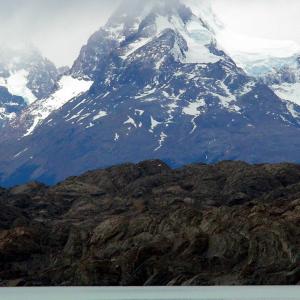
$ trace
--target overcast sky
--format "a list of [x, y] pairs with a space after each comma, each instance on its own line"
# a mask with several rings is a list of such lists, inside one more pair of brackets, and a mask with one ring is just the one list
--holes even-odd
[[[55, 62], [58, 66], [71, 64], [78, 54], [81, 47], [92, 33], [105, 23], [116, 4], [117, 0], [0, 0], [0, 43], [15, 44], [22, 40], [31, 41], [39, 47], [43, 54]], [[212, 0], [217, 14], [229, 29], [238, 33], [264, 38], [280, 40], [291, 40], [300, 44], [300, 23], [299, 18], [300, 0]]]

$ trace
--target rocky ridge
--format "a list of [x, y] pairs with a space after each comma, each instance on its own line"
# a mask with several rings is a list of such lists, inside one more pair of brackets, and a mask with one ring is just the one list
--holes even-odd
[[300, 284], [300, 166], [291, 164], [272, 164], [250, 165], [243, 162], [224, 161], [214, 165], [194, 164], [178, 169], [172, 169], [159, 160], [117, 166], [102, 170], [92, 171], [50, 187], [37, 183], [31, 183], [9, 189], [0, 189], [0, 286], [85, 285], [193, 285]]

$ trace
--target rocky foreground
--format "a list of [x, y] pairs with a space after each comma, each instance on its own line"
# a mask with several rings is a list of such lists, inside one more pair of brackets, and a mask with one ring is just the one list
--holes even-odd
[[214, 165], [194, 164], [174, 171], [160, 161], [147, 161], [136, 165], [128, 164], [87, 173], [79, 177], [70, 178], [56, 186], [50, 187], [35, 183], [0, 191], [0, 286], [80, 285], [177, 285], [300, 284], [300, 165], [285, 164], [263, 165], [251, 165], [241, 162], [224, 162]]

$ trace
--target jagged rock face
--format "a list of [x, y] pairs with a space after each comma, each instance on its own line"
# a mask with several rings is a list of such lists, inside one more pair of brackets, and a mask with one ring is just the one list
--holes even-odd
[[29, 48], [25, 47], [24, 49], [14, 49], [0, 48], [0, 120], [1, 134], [1, 140], [8, 136], [13, 139], [19, 134], [17, 133], [11, 133], [11, 129], [17, 127], [13, 124], [18, 121], [21, 114], [30, 104], [38, 100], [48, 97], [55, 90], [59, 74], [54, 64], [44, 57], [36, 50], [30, 47]]
[[292, 62], [288, 62], [279, 69], [275, 69], [273, 73], [275, 75], [270, 74], [270, 75], [266, 77], [268, 83], [277, 95], [289, 103], [288, 106], [292, 107], [291, 106], [295, 104], [300, 105], [300, 56], [296, 56]]
[[50, 188], [36, 183], [0, 191], [0, 286], [18, 285], [179, 285], [296, 284], [300, 282], [299, 261], [300, 166], [290, 164], [268, 165], [251, 165], [241, 162], [224, 162], [214, 165], [195, 164], [174, 171], [160, 161], [148, 161], [136, 165], [128, 164], [87, 173], [79, 177], [74, 177]]
[[29, 87], [33, 92], [37, 99], [42, 99], [48, 97], [53, 91], [57, 82], [58, 78], [58, 72], [54, 64], [48, 60], [46, 59], [42, 59], [32, 70], [30, 75], [29, 73], [28, 81], [29, 79], [28, 85]]
[[0, 85], [2, 81], [6, 81], [6, 83], [13, 91], [15, 88], [13, 83], [17, 83], [20, 85], [24, 85], [21, 90], [15, 90], [15, 92], [23, 93], [16, 96], [22, 96], [27, 103], [30, 103], [37, 99], [41, 99], [47, 97], [52, 93], [58, 78], [58, 72], [54, 64], [40, 54], [38, 50], [30, 47], [24, 47], [24, 49], [12, 49], [2, 48], [0, 51]]
[[26, 107], [26, 103], [22, 97], [12, 95], [7, 89], [7, 88], [0, 86], [0, 128], [5, 125], [7, 121], [12, 119]]
[[277, 69], [273, 70], [273, 72], [270, 72], [262, 76], [258, 76], [258, 78], [266, 84], [270, 86], [274, 86], [275, 85], [279, 86], [285, 84], [294, 84], [300, 81], [300, 65], [297, 61], [297, 63], [293, 65], [286, 64], [282, 66], [281, 66]]
[[[53, 63], [42, 57], [40, 53], [37, 50], [29, 48], [17, 50], [2, 48], [0, 50], [0, 126], [10, 127], [8, 123], [18, 118], [21, 113], [28, 105], [37, 100], [47, 97], [53, 92], [59, 75]], [[5, 135], [5, 131], [1, 128], [1, 136]]]
[[[146, 4], [139, 1], [124, 1], [117, 10], [111, 17], [105, 26], [91, 36], [87, 44], [83, 47], [79, 56], [73, 66], [71, 71], [75, 76], [79, 76], [97, 79], [99, 80], [99, 76], [109, 80], [111, 79], [104, 76], [117, 71], [106, 69], [110, 66], [107, 60], [115, 59], [119, 58], [119, 62], [124, 61], [128, 63], [127, 58], [131, 58], [131, 63], [140, 59], [143, 61], [146, 59], [146, 54], [150, 55], [149, 68], [154, 63], [158, 63], [157, 70], [164, 62], [164, 56], [168, 55], [183, 62], [206, 63], [220, 61], [222, 54], [216, 55], [207, 49], [209, 45], [215, 43], [213, 27], [217, 26], [214, 22], [209, 24], [205, 12], [208, 10], [209, 2], [199, 0], [197, 4], [192, 1], [161, 1], [151, 0]], [[168, 30], [174, 35], [176, 40], [170, 43], [167, 48], [164, 44], [162, 49], [154, 48], [157, 44], [156, 40]], [[145, 54], [141, 49], [148, 51]], [[136, 54], [135, 50], [140, 50]]]
[[203, 13], [211, 10], [201, 2], [187, 0], [183, 1], [151, 1], [145, 6], [139, 2], [128, 11], [128, 6], [121, 6], [104, 27], [94, 34], [84, 47], [69, 73], [72, 81], [84, 82], [85, 88], [74, 97], [65, 99], [59, 107], [53, 110], [53, 101], [55, 97], [47, 99], [46, 108], [32, 105], [2, 136], [2, 146], [0, 150], [1, 183], [8, 186], [37, 179], [47, 183], [54, 183], [67, 177], [98, 167], [106, 167], [117, 163], [136, 162], [151, 158], [158, 158], [177, 166], [192, 162], [214, 162], [224, 159], [242, 159], [250, 162], [299, 161], [299, 106], [281, 100], [268, 87], [245, 74], [219, 46], [214, 31], [217, 25], [213, 15]]

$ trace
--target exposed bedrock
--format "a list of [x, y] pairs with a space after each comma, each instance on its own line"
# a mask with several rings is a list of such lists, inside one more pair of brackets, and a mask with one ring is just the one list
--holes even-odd
[[5, 286], [75, 285], [193, 285], [300, 284], [300, 166], [291, 164], [262, 165], [251, 165], [241, 162], [222, 162], [215, 165], [196, 164], [173, 170], [160, 161], [148, 161], [137, 164], [128, 164], [90, 172], [78, 177], [73, 177], [53, 187], [32, 183], [8, 190], [0, 189], [0, 285]]

